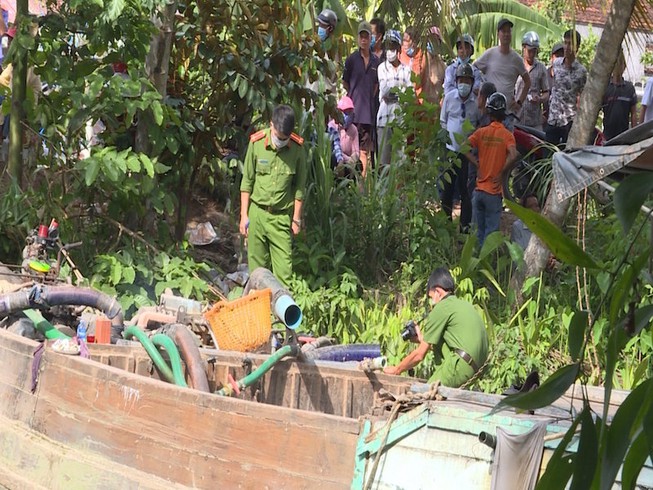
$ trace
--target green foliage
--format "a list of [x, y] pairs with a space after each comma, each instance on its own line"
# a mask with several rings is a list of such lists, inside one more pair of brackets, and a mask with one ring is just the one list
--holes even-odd
[[[430, 121], [438, 119], [434, 111], [422, 116], [431, 118], [416, 120], [399, 127], [395, 134], [416, 134], [426, 127], [433, 138], [428, 142], [420, 140], [406, 148], [406, 154], [415, 150], [415, 161], [398, 161], [383, 169], [371, 171], [367, 178], [359, 183], [356, 177], [338, 179], [330, 169], [331, 149], [322, 121], [323, 105], [317, 104], [316, 145], [309, 153], [311, 168], [305, 202], [306, 232], [296, 240], [294, 265], [298, 274], [305, 278], [313, 289], [333, 284], [343, 272], [350, 271], [367, 284], [390, 278], [405, 263], [420, 257], [429, 257], [427, 262], [414, 261], [414, 279], [429, 274], [434, 262], [452, 263], [451, 250], [454, 242], [453, 227], [442, 214], [435, 211], [437, 180], [441, 171], [441, 164], [435, 159], [446, 153], [443, 140], [435, 137]], [[417, 111], [414, 96], [405, 100], [407, 113]]]
[[167, 288], [177, 295], [203, 301], [208, 291], [208, 284], [197, 276], [199, 272], [210, 270], [206, 264], [198, 263], [187, 257], [171, 256], [163, 252], [151, 256], [147, 250], [124, 250], [118, 253], [101, 255], [97, 257], [90, 282], [92, 286], [110, 295], [118, 298], [127, 318], [131, 317], [139, 308], [158, 304], [159, 297]]
[[640, 59], [641, 64], [645, 67], [649, 67], [653, 66], [653, 51], [651, 50], [645, 50], [642, 54], [641, 58]]
[[[569, 347], [572, 358], [584, 358], [583, 340], [602, 318], [601, 330], [607, 330], [607, 341], [603, 346], [605, 377], [605, 396], [602, 417], [595, 420], [591, 417], [588, 406], [576, 418], [561, 446], [566, 447], [577, 425], [581, 425], [580, 440], [574, 463], [563, 461], [569, 458], [560, 451], [556, 451], [538, 488], [558, 488], [571, 478], [571, 488], [612, 488], [622, 462], [627, 472], [627, 480], [633, 482], [645, 460], [639, 455], [625, 450], [632, 444], [639, 448], [643, 443], [637, 437], [650, 426], [650, 380], [646, 381], [626, 397], [612, 424], [608, 425], [608, 407], [620, 359], [626, 354], [624, 350], [639, 342], [643, 352], [650, 352], [651, 341], [650, 330], [653, 308], [649, 297], [642, 300], [640, 292], [642, 277], [648, 284], [650, 276], [645, 268], [651, 249], [650, 244], [642, 254], [633, 256], [632, 251], [647, 222], [642, 223], [632, 236], [628, 234], [636, 220], [636, 213], [650, 193], [645, 190], [651, 185], [640, 179], [627, 179], [621, 183], [619, 190], [621, 197], [615, 200], [615, 210], [620, 219], [625, 235], [629, 236], [629, 243], [610, 274], [591, 322], [587, 323], [587, 314], [575, 313], [569, 336]], [[555, 400], [574, 382], [581, 372], [579, 362], [559, 368], [538, 390], [531, 393], [507, 397], [494, 410], [499, 410], [505, 406], [533, 409]], [[646, 368], [638, 368], [633, 377], [636, 383]], [[641, 399], [645, 391], [647, 395], [646, 402]]]
[[36, 222], [35, 211], [29, 204], [29, 196], [21, 192], [15, 182], [10, 182], [0, 198], [0, 234], [3, 238], [0, 242], [0, 262], [15, 263], [20, 256], [20, 252], [24, 244], [24, 239], [31, 228], [30, 223]]

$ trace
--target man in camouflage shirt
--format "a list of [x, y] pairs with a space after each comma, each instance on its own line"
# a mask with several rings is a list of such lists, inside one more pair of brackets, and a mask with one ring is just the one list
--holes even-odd
[[[522, 37], [522, 54], [524, 61], [524, 66], [528, 71], [531, 82], [527, 97], [517, 115], [521, 123], [525, 125], [543, 131], [542, 106], [549, 99], [549, 85], [547, 69], [544, 64], [537, 59], [540, 45], [540, 40], [538, 34], [533, 31], [529, 31]], [[516, 82], [515, 93], [521, 93], [523, 89], [523, 81], [521, 77]]]
[[556, 59], [553, 63], [553, 84], [550, 98], [548, 122], [546, 130], [547, 141], [557, 145], [566, 144], [570, 129], [577, 111], [579, 97], [587, 80], [587, 70], [581, 63], [576, 60], [576, 54], [581, 41], [581, 36], [574, 30], [567, 30], [564, 35], [564, 57]]

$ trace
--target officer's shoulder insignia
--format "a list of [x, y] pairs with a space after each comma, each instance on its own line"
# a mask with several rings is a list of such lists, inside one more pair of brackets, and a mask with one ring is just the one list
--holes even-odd
[[295, 133], [293, 133], [295, 132], [291, 133], [290, 138], [292, 140], [299, 145], [303, 145], [304, 141], [304, 139]]
[[260, 140], [264, 138], [265, 136], [265, 130], [261, 130], [257, 132], [252, 134], [249, 139], [250, 139], [250, 142], [255, 142]]

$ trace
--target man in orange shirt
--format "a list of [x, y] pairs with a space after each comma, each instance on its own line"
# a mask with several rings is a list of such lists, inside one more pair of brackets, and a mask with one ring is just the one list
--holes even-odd
[[477, 227], [477, 237], [481, 246], [487, 236], [491, 233], [499, 230], [502, 207], [502, 184], [504, 176], [510, 172], [519, 155], [516, 149], [516, 143], [513, 134], [505, 128], [502, 122], [506, 114], [507, 99], [503, 94], [496, 92], [488, 97], [486, 104], [486, 110], [491, 120], [490, 125], [478, 129], [470, 136], [469, 141], [471, 146], [478, 149], [478, 159], [470, 151], [465, 155], [471, 163], [478, 167], [478, 173], [475, 188], [472, 199], [472, 221]]
[[[413, 26], [408, 26], [404, 32], [401, 52], [399, 58], [401, 63], [408, 66], [417, 77], [421, 77], [423, 65], [423, 55], [421, 50], [419, 47], [419, 41], [420, 41], [417, 29]], [[421, 81], [415, 83], [415, 91], [418, 97], [422, 90]]]

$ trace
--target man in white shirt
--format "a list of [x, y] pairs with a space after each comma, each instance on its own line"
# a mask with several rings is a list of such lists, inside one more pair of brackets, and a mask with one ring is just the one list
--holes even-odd
[[[485, 76], [485, 80], [494, 84], [499, 92], [506, 96], [509, 112], [517, 113], [523, 104], [530, 89], [531, 83], [530, 77], [522, 58], [511, 46], [513, 22], [504, 18], [499, 21], [497, 29], [499, 42], [498, 46], [486, 50], [474, 64]], [[524, 83], [521, 93], [515, 95], [514, 91], [515, 85], [520, 75]]]
[[449, 132], [450, 140], [446, 146], [453, 152], [450, 159], [451, 165], [445, 172], [445, 176], [442, 180], [442, 190], [441, 197], [442, 207], [450, 220], [452, 216], [452, 209], [455, 186], [457, 186], [460, 196], [461, 210], [459, 228], [464, 234], [468, 231], [472, 216], [472, 207], [471, 196], [468, 191], [468, 170], [469, 166], [467, 158], [461, 151], [461, 143], [478, 127], [480, 116], [475, 96], [472, 89], [474, 82], [474, 72], [470, 64], [460, 64], [456, 70], [456, 89], [449, 91], [445, 96], [440, 114], [441, 126]]
[[399, 57], [401, 50], [402, 38], [400, 33], [395, 30], [388, 30], [385, 36], [386, 42], [385, 61], [378, 66], [379, 94], [379, 108], [376, 123], [380, 165], [387, 165], [391, 163], [392, 156], [396, 156], [397, 151], [392, 149], [393, 122], [397, 119], [399, 110], [398, 93], [411, 85], [411, 69], [400, 62]]

